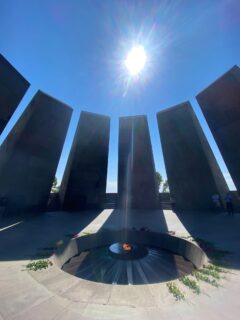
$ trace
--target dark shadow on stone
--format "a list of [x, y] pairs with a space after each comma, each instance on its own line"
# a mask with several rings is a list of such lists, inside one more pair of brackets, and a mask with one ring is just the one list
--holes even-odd
[[0, 56], [0, 103], [1, 106], [0, 111], [0, 134], [1, 134], [8, 122], [10, 120], [18, 105], [28, 89], [30, 84], [5, 58], [1, 53]]
[[193, 239], [197, 242], [214, 264], [218, 264], [227, 268], [240, 268], [240, 239], [239, 235], [240, 223], [240, 215], [236, 213], [233, 217], [225, 213], [217, 213], [209, 212], [204, 215], [201, 213], [196, 212], [176, 211], [177, 216], [183, 225], [187, 230]]
[[60, 241], [67, 242], [77, 233], [78, 233], [94, 220], [102, 211], [98, 210], [88, 211], [87, 214], [83, 213], [65, 212], [48, 212], [34, 216], [26, 215], [6, 217], [0, 220], [0, 261], [24, 260], [48, 257], [51, 255], [56, 247], [56, 243]]
[[107, 170], [109, 143], [110, 121], [109, 117], [93, 113], [82, 111], [79, 120], [67, 164], [64, 173], [59, 193], [61, 204], [64, 210], [73, 211], [86, 210], [84, 209], [102, 208], [102, 204], [104, 199], [106, 187]]

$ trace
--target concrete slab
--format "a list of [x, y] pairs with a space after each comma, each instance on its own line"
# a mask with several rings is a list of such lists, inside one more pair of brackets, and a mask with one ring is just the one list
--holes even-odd
[[71, 303], [69, 300], [55, 296], [48, 299], [28, 309], [18, 313], [16, 316], [9, 318], [12, 320], [48, 320], [59, 319], [63, 313], [67, 310], [67, 308]]
[[156, 173], [148, 125], [147, 118], [145, 115], [139, 116], [121, 117], [119, 120], [119, 139], [118, 162], [118, 208], [139, 209], [156, 209], [158, 204], [158, 193], [156, 181]]
[[10, 62], [5, 59], [3, 55], [0, 54], [0, 113], [0, 135], [10, 119], [17, 107], [30, 85], [28, 81], [10, 64]]
[[62, 207], [66, 210], [83, 210], [87, 208], [102, 208], [106, 190], [108, 156], [110, 125], [110, 117], [84, 111], [81, 113], [71, 150], [64, 174], [60, 189], [60, 196]]
[[9, 134], [3, 143], [0, 148], [0, 194], [5, 200], [6, 214], [11, 213], [17, 214], [28, 211], [33, 212], [45, 211], [58, 163], [61, 153], [72, 113], [72, 109], [66, 105], [40, 91], [38, 91]]
[[234, 66], [224, 74], [196, 96], [197, 99], [211, 131], [219, 148], [228, 169], [238, 191], [240, 191], [240, 177], [239, 172], [240, 152], [239, 148], [240, 142], [240, 132], [239, 128], [240, 124], [240, 69], [238, 66]]
[[212, 199], [212, 195], [219, 194], [223, 206], [225, 194], [229, 191], [225, 180], [199, 122], [189, 102], [185, 102], [173, 107], [160, 111], [157, 115], [158, 124], [166, 169], [171, 195], [175, 204], [176, 209], [182, 210], [207, 212], [215, 209]]

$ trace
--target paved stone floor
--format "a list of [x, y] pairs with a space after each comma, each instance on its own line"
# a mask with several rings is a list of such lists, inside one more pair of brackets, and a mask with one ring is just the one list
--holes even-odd
[[[0, 320], [5, 319], [23, 320], [78, 319], [173, 319], [223, 319], [234, 320], [240, 318], [240, 214], [231, 217], [223, 213], [219, 214], [205, 213], [175, 213], [169, 210], [163, 211], [133, 211], [124, 213], [117, 210], [105, 210], [101, 212], [90, 211], [79, 213], [57, 212], [47, 213], [29, 218], [5, 218], [0, 221]], [[54, 265], [45, 270], [33, 271], [27, 271], [25, 267], [28, 262], [39, 257], [43, 254], [50, 255], [56, 243], [69, 241], [70, 237], [77, 234], [82, 235], [106, 229], [120, 229], [133, 227], [137, 228], [148, 227], [151, 231], [168, 232], [180, 237], [198, 237], [214, 243], [217, 247], [232, 252], [227, 257], [227, 272], [224, 279], [220, 280], [220, 287], [216, 288], [206, 283], [200, 283], [201, 295], [196, 295], [190, 290], [177, 280], [177, 285], [185, 293], [186, 301], [175, 301], [173, 297], [168, 291], [165, 283], [148, 284], [135, 286], [113, 285], [92, 282], [74, 277], [64, 272]]]

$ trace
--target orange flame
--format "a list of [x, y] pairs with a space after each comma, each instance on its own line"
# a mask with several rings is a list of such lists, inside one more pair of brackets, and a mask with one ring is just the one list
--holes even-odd
[[130, 244], [126, 243], [125, 242], [122, 246], [124, 251], [131, 251], [132, 250], [132, 246]]

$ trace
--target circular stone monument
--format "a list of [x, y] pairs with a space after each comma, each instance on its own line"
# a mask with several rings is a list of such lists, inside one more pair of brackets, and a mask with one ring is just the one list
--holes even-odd
[[205, 261], [206, 257], [203, 251], [195, 244], [177, 237], [154, 232], [132, 231], [120, 230], [118, 231], [106, 231], [84, 236], [71, 240], [65, 247], [59, 248], [55, 254], [55, 261], [62, 270], [81, 279], [108, 284], [120, 284], [118, 285], [157, 283], [169, 281], [176, 279], [184, 275], [191, 274], [194, 269], [201, 268]]

